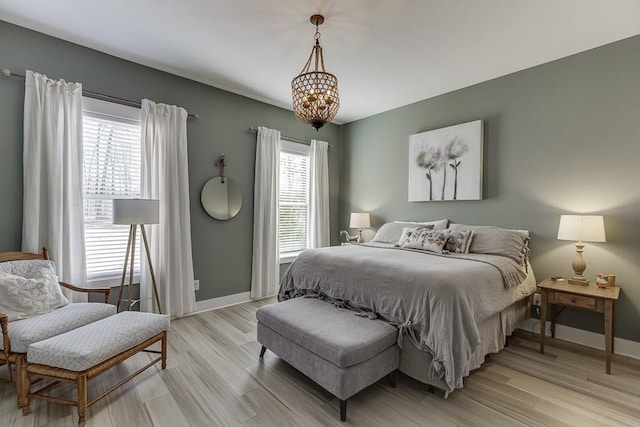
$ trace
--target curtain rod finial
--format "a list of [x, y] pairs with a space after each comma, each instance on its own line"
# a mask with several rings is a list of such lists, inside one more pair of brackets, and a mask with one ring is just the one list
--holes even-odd
[[0, 70], [3, 76], [4, 75], [6, 77], [10, 77], [11, 75], [11, 71], [7, 68], [3, 68]]

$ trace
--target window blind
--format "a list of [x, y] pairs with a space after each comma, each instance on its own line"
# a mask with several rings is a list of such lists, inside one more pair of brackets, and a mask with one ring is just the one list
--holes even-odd
[[280, 160], [279, 223], [279, 245], [281, 254], [302, 251], [308, 247], [308, 222], [309, 200], [309, 155], [285, 151], [281, 151]]
[[[121, 275], [128, 241], [129, 226], [112, 225], [112, 200], [116, 198], [140, 198], [141, 162], [140, 122], [111, 115], [85, 111], [83, 115], [83, 174], [85, 237], [87, 274], [89, 280], [117, 277]], [[140, 256], [136, 256], [134, 268], [138, 273]], [[138, 232], [137, 243], [140, 236]]]

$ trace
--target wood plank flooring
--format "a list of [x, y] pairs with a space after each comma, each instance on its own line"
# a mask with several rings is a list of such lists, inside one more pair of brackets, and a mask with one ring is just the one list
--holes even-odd
[[[398, 387], [393, 390], [384, 379], [349, 399], [347, 423], [339, 422], [337, 400], [269, 351], [261, 361], [258, 357], [260, 346], [255, 340], [255, 310], [274, 300], [262, 300], [216, 310], [173, 321], [169, 333], [169, 357], [166, 371], [153, 367], [90, 408], [87, 426], [141, 427], [150, 426], [375, 426], [570, 426], [640, 425], [640, 362], [620, 357], [614, 359], [611, 376], [604, 374], [605, 366], [602, 352], [548, 339], [545, 355], [539, 354], [537, 341], [531, 334], [520, 331], [511, 339], [509, 347], [494, 355], [478, 370], [465, 380], [465, 388], [452, 393], [446, 401], [442, 392], [429, 393], [427, 386], [401, 374], [397, 377]], [[15, 391], [12, 386], [0, 383], [0, 426], [74, 426], [78, 420], [75, 408], [38, 401], [32, 403], [32, 414], [23, 417], [17, 408]], [[96, 395], [151, 359], [148, 354], [140, 354], [90, 382], [90, 394]], [[57, 390], [58, 394], [72, 393], [72, 388], [65, 386]]]

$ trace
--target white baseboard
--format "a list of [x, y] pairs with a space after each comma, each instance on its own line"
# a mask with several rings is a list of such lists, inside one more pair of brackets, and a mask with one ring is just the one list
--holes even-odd
[[[605, 344], [604, 335], [558, 324], [556, 324], [556, 338], [566, 341], [605, 351]], [[640, 359], [640, 342], [637, 342], [614, 337], [614, 352], [620, 355]], [[529, 332], [539, 333], [540, 327], [540, 320], [531, 318], [521, 322], [520, 328]], [[550, 323], [547, 321], [545, 335], [551, 337], [550, 328]]]
[[196, 310], [192, 313], [190, 315], [212, 310], [224, 307], [238, 304], [251, 301], [250, 292], [244, 292], [242, 293], [234, 294], [216, 298], [208, 299], [209, 300], [196, 301]]

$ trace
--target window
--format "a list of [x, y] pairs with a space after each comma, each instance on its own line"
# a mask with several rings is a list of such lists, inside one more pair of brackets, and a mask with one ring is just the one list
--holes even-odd
[[309, 171], [310, 167], [308, 146], [287, 141], [281, 141], [280, 164], [279, 216], [279, 246], [281, 262], [287, 262], [298, 253], [308, 248], [309, 200]]
[[[87, 276], [89, 281], [105, 283], [105, 279], [113, 279], [121, 277], [128, 240], [129, 227], [112, 224], [112, 200], [118, 198], [140, 198], [141, 162], [141, 130], [139, 109], [83, 97], [83, 188]], [[134, 270], [139, 273], [139, 258], [137, 255]]]

